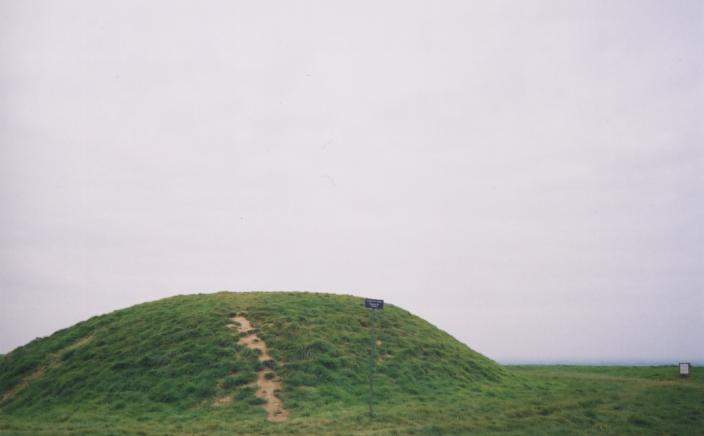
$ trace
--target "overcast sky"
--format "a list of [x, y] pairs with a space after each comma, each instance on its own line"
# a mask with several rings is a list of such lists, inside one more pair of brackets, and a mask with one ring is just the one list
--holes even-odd
[[94, 315], [175, 294], [229, 290], [301, 290], [339, 292], [384, 299], [423, 317], [482, 353], [500, 361], [704, 361], [704, 1], [688, 1], [258, 1], [3, 1], [0, 7], [0, 353]]

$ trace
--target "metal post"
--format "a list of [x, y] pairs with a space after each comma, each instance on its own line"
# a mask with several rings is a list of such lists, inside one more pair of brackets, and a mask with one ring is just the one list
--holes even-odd
[[369, 382], [369, 414], [370, 418], [373, 417], [373, 375], [375, 367], [376, 342], [375, 333], [375, 327], [376, 309], [371, 309], [370, 314], [371, 325], [370, 346], [370, 355], [369, 374], [368, 378]]

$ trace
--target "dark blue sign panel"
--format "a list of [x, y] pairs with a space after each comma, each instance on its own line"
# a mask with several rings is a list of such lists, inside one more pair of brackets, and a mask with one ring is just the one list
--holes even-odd
[[384, 300], [364, 298], [364, 306], [365, 308], [376, 309], [383, 309], [384, 304]]

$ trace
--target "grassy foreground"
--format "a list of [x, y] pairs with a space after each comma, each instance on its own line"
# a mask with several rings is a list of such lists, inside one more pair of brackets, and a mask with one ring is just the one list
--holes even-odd
[[[95, 317], [46, 338], [38, 339], [0, 358], [0, 432], [11, 434], [61, 433], [142, 434], [218, 433], [241, 434], [470, 434], [508, 433], [521, 434], [704, 434], [704, 379], [697, 367], [689, 379], [679, 379], [676, 367], [500, 366], [463, 345], [435, 327], [397, 307], [389, 306], [378, 316], [379, 348], [376, 379], [376, 418], [367, 417], [368, 312], [361, 308], [361, 300], [355, 297], [304, 293], [222, 293], [168, 298]], [[283, 379], [283, 389], [279, 394], [291, 416], [283, 423], [269, 423], [251, 384], [260, 365], [256, 353], [237, 343], [238, 336], [225, 326], [232, 313], [245, 313], [269, 348], [273, 361], [269, 363]], [[215, 398], [231, 397], [231, 403], [219, 404]]]

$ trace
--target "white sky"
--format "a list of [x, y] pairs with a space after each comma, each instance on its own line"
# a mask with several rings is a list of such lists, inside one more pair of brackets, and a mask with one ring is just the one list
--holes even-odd
[[4, 1], [0, 10], [0, 353], [96, 314], [179, 293], [224, 290], [313, 290], [382, 298], [422, 316], [488, 356], [503, 361], [704, 361], [704, 122], [704, 2], [698, 1], [318, 1], [161, 1]]

